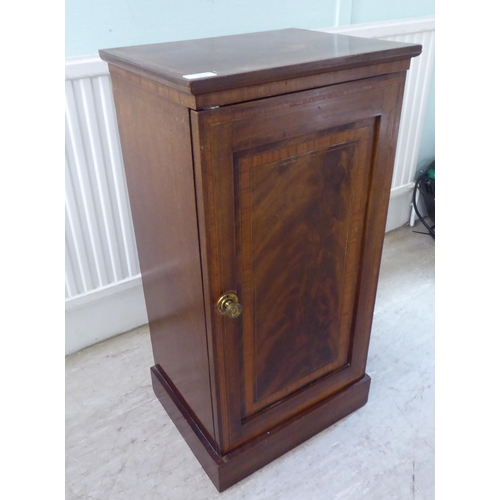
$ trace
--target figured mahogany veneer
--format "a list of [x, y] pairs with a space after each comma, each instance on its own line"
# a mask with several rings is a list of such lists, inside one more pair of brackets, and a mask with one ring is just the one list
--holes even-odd
[[[150, 326], [155, 365], [151, 370], [155, 393], [218, 489], [226, 488], [366, 403], [370, 379], [365, 370], [405, 78], [411, 57], [420, 54], [421, 46], [290, 29], [263, 33], [100, 51], [101, 57], [109, 63]], [[224, 292], [237, 293], [243, 314], [233, 319], [218, 313], [216, 303]], [[198, 78], [189, 75], [207, 72], [216, 73]]]

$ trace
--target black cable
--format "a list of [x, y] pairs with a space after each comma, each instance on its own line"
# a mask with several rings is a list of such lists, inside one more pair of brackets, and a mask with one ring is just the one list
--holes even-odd
[[434, 161], [420, 174], [415, 183], [415, 186], [413, 194], [413, 205], [416, 213], [419, 219], [429, 232], [430, 236], [435, 240], [435, 225], [431, 227], [427, 224], [422, 216], [418, 210], [416, 201], [416, 197], [417, 189], [419, 189], [419, 185], [421, 181], [432, 167], [434, 166]]

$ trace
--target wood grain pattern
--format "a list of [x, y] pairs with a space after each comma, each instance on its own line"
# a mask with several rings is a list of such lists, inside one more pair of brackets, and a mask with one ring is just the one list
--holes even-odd
[[[101, 58], [109, 62], [136, 70], [164, 80], [166, 85], [173, 86], [193, 95], [236, 88], [311, 75], [332, 71], [406, 59], [418, 55], [421, 51], [421, 45], [384, 41], [292, 28], [287, 29], [212, 38], [108, 49], [99, 51]], [[212, 71], [212, 76], [192, 79], [185, 76]]]
[[[243, 278], [242, 297], [250, 313], [243, 316], [243, 329], [253, 334], [244, 337], [245, 380], [255, 381], [246, 385], [245, 417], [328, 373], [348, 364], [350, 337], [350, 317], [353, 309], [355, 274], [347, 265], [347, 255], [357, 253], [350, 248], [358, 239], [359, 200], [363, 183], [362, 171], [371, 168], [367, 155], [373, 121], [354, 128], [332, 132], [319, 139], [302, 142], [299, 147], [277, 150], [256, 156], [247, 156], [241, 160], [241, 235], [246, 253], [242, 253]], [[267, 164], [269, 157], [276, 156], [278, 151], [284, 158]], [[279, 363], [284, 357], [289, 363]]]
[[207, 356], [207, 347], [196, 210], [190, 141], [189, 116], [187, 108], [161, 98], [110, 68], [121, 142], [137, 244], [155, 361], [166, 372], [211, 437], [214, 433], [209, 370]]
[[[250, 175], [250, 211], [252, 216], [248, 232], [251, 236], [252, 258], [249, 276], [253, 283], [253, 362], [256, 400], [293, 390], [299, 380], [303, 386], [322, 368], [340, 358], [342, 365], [347, 363], [347, 351], [341, 357], [340, 320], [340, 308], [344, 283], [345, 249], [350, 216], [354, 144], [348, 143], [325, 150], [312, 151], [277, 162], [252, 168]], [[278, 361], [283, 358], [288, 359], [286, 365]]]

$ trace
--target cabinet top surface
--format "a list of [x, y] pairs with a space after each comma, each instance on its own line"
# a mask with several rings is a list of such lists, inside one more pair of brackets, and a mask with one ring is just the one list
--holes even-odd
[[106, 61], [129, 69], [152, 75], [165, 81], [166, 85], [173, 84], [178, 88], [193, 95], [254, 84], [258, 84], [330, 71], [413, 57], [421, 52], [421, 45], [348, 36], [344, 35], [291, 28], [280, 30], [193, 40], [108, 49], [99, 51], [101, 58]]

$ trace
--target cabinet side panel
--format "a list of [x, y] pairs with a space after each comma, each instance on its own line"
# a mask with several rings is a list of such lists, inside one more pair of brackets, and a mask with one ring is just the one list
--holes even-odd
[[214, 436], [206, 331], [191, 146], [189, 111], [184, 107], [147, 90], [147, 86], [128, 79], [123, 71], [116, 71], [110, 66], [118, 122], [147, 308], [155, 363], [164, 371], [197, 419], [210, 436]]

